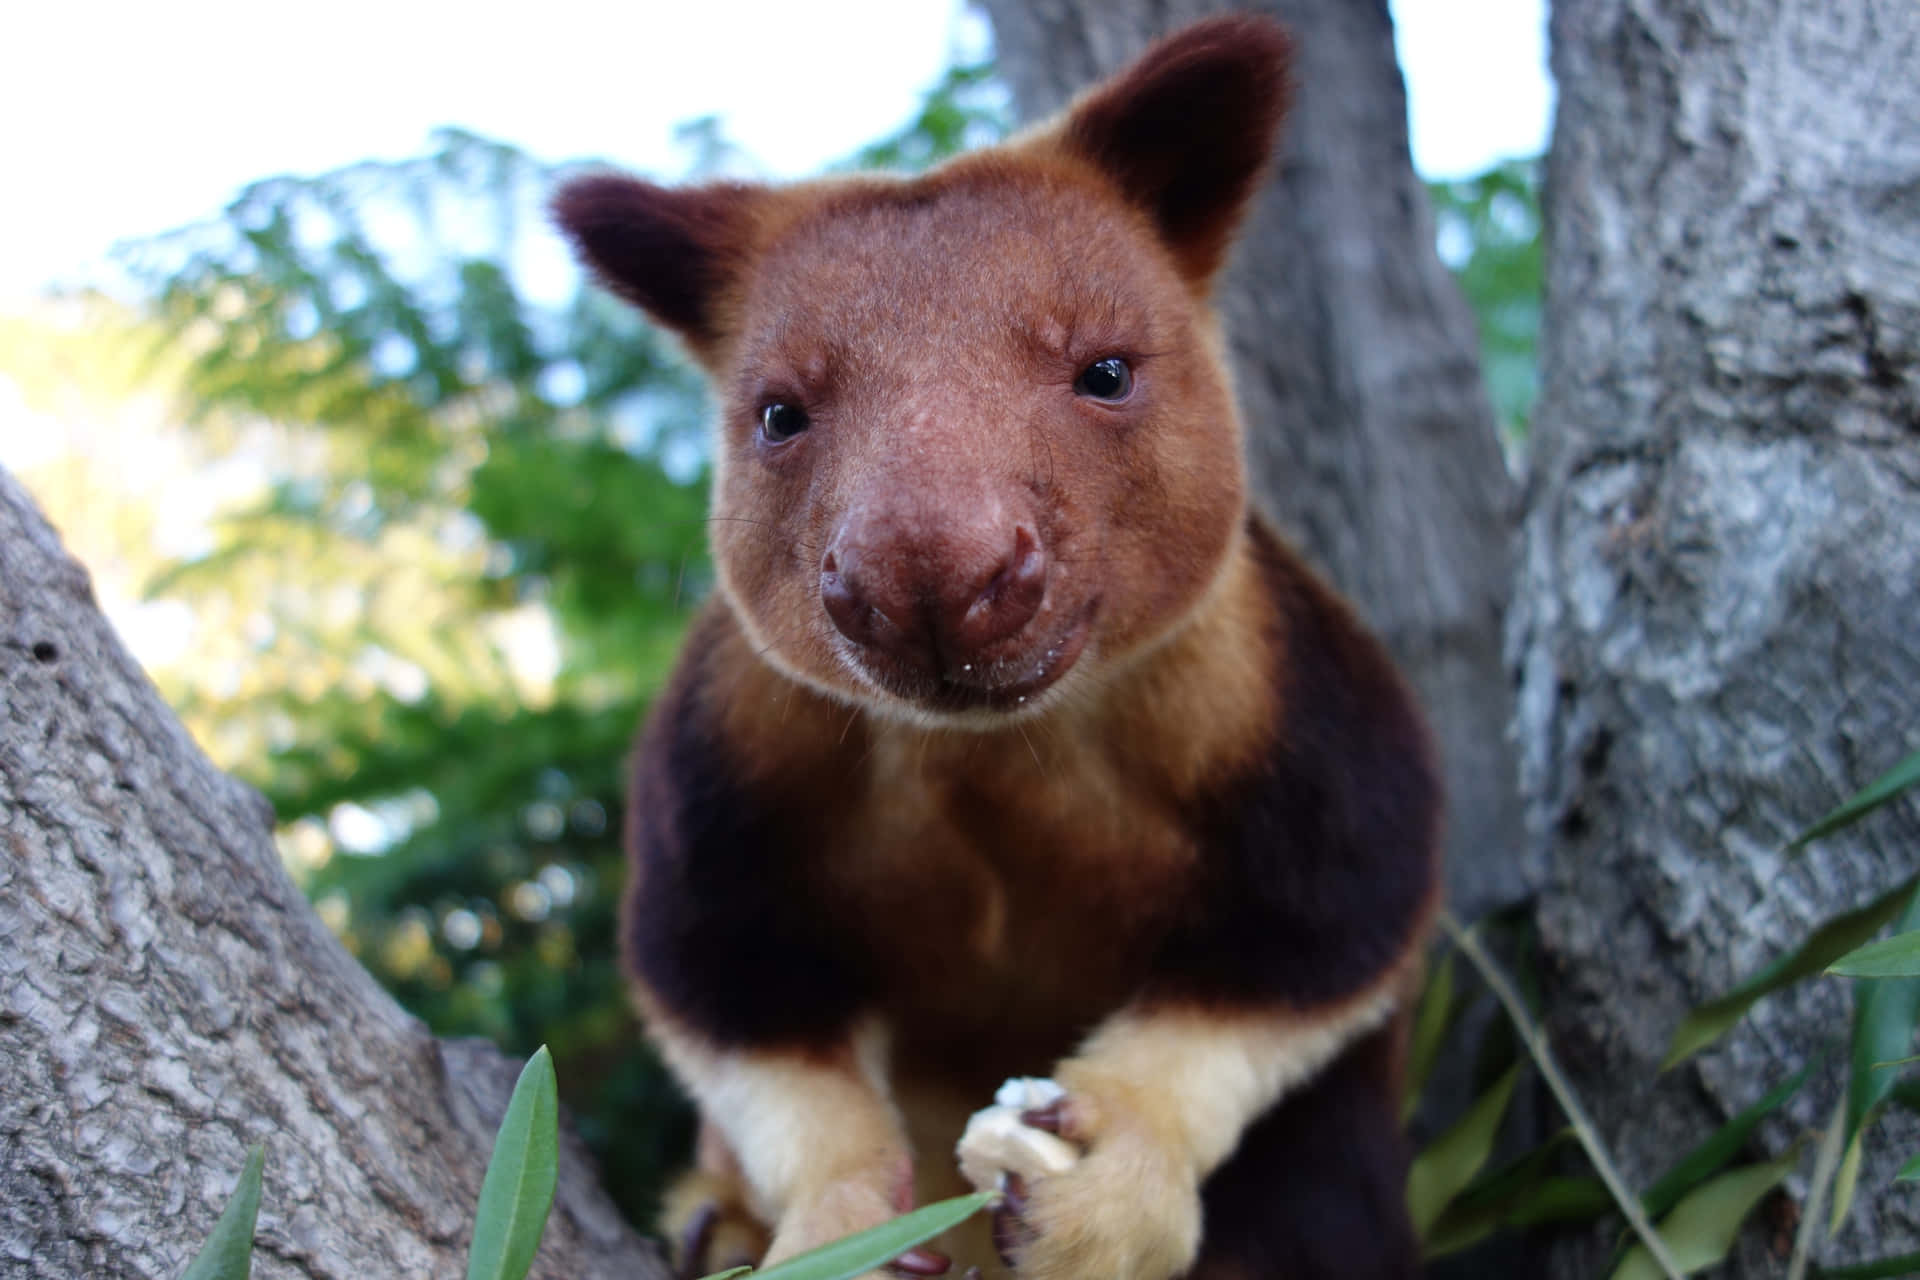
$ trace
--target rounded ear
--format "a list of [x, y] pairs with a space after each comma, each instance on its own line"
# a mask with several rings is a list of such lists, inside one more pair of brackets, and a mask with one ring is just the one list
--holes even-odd
[[744, 184], [724, 183], [673, 189], [623, 175], [603, 174], [573, 179], [562, 186], [551, 202], [552, 216], [583, 262], [602, 283], [681, 336], [703, 361], [726, 335], [726, 299], [750, 255], [755, 210], [764, 189]]
[[1205, 286], [1220, 268], [1248, 201], [1266, 170], [1289, 99], [1290, 38], [1278, 22], [1243, 13], [1204, 20], [1163, 39], [1117, 75], [1092, 90], [1069, 109], [1057, 136], [1066, 149], [1093, 163], [1118, 185], [1125, 197], [1150, 215], [1190, 281]]

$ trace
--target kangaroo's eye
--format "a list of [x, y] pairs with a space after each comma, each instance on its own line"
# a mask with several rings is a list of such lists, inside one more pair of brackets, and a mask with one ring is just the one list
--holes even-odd
[[1133, 374], [1126, 361], [1118, 357], [1108, 357], [1095, 362], [1082, 371], [1074, 385], [1077, 394], [1108, 403], [1120, 403], [1127, 399], [1133, 388]]
[[781, 443], [805, 431], [810, 424], [805, 412], [797, 406], [775, 401], [762, 407], [760, 422], [762, 436], [769, 443]]

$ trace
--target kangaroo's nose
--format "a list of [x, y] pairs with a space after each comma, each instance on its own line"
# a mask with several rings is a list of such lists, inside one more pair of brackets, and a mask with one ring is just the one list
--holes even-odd
[[985, 660], [991, 647], [1018, 634], [1038, 613], [1044, 598], [1050, 562], [1037, 534], [1026, 524], [1012, 521], [951, 531], [933, 539], [915, 539], [880, 520], [844, 524], [822, 559], [821, 596], [832, 623], [849, 640], [936, 679]]

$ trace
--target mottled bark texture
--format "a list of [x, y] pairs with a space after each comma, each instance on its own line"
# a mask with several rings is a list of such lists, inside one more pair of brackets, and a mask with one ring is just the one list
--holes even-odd
[[1122, 65], [1154, 38], [1190, 21], [1231, 7], [1271, 12], [1295, 34], [1295, 96], [1273, 181], [1256, 206], [1220, 297], [1250, 433], [1250, 462], [1258, 499], [1382, 635], [1421, 695], [1442, 746], [1449, 807], [1448, 876], [1453, 907], [1469, 917], [1521, 896], [1525, 886], [1513, 753], [1506, 736], [1512, 697], [1500, 656], [1500, 627], [1510, 579], [1510, 486], [1480, 374], [1474, 320], [1435, 252], [1431, 213], [1409, 158], [1405, 99], [1385, 0], [1291, 0], [1233, 7], [1215, 0], [984, 0], [996, 32], [999, 63], [1025, 116], [1057, 110], [1072, 92]]
[[[217, 1218], [253, 1142], [267, 1145], [255, 1277], [444, 1277], [462, 1274], [475, 1197], [517, 1067], [483, 1044], [437, 1041], [384, 994], [318, 921], [277, 861], [265, 802], [209, 765], [95, 609], [88, 580], [11, 477], [0, 470], [0, 1276], [178, 1277]], [[550, 1278], [642, 1280], [665, 1272], [605, 1201], [577, 1144], [566, 1144], [559, 1197], [534, 1274]]]
[[[1780, 852], [1792, 833], [1920, 743], [1920, 5], [1897, 0], [1561, 0], [1551, 23], [1560, 102], [1548, 173], [1544, 382], [1512, 630], [1528, 836], [1547, 872], [1540, 917], [1553, 1031], [1572, 1074], [1633, 1182], [1641, 1183], [1844, 1030], [1849, 988], [1831, 979], [1770, 1000], [1721, 1047], [1655, 1084], [1664, 1044], [1682, 1014], [1804, 937], [1817, 922], [1892, 885], [1920, 865], [1920, 812], [1910, 800], [1800, 855]], [[1876, 1130], [1855, 1215], [1831, 1252], [1853, 1257], [1920, 1247], [1920, 1201], [1887, 1181], [1896, 1161], [1920, 1149], [1920, 1127], [1900, 1113]], [[1832, 1071], [1768, 1137], [1775, 1149], [1802, 1123], [1823, 1119], [1840, 1084]], [[1778, 1275], [1781, 1265], [1754, 1231], [1731, 1274]], [[1559, 1274], [1594, 1276], [1611, 1239], [1570, 1249]]]

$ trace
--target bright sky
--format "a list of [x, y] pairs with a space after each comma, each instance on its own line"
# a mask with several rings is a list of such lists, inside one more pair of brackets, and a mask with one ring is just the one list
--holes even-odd
[[[454, 5], [443, 0], [342, 0], [294, 6], [248, 0], [63, 0], [11, 6], [0, 51], [0, 170], [7, 177], [0, 257], [0, 301], [86, 270], [116, 240], [154, 234], [215, 213], [248, 181], [284, 172], [316, 173], [371, 157], [397, 159], [421, 152], [433, 127], [449, 123], [511, 142], [549, 160], [593, 156], [671, 176], [683, 165], [671, 142], [674, 124], [711, 113], [724, 116], [726, 134], [773, 174], [804, 174], [901, 125], [956, 53], [979, 53], [989, 37], [958, 0], [553, 0], [537, 6]], [[1429, 176], [1453, 176], [1544, 147], [1551, 96], [1544, 69], [1542, 0], [1394, 0], [1402, 63], [1409, 83], [1415, 163]]]

